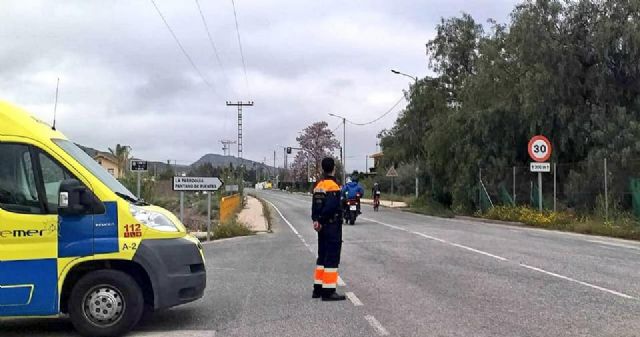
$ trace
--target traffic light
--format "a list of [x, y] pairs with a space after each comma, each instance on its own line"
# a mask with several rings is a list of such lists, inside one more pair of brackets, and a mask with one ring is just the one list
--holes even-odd
[[286, 150], [287, 154], [291, 154], [292, 152], [292, 148], [291, 147], [287, 147]]

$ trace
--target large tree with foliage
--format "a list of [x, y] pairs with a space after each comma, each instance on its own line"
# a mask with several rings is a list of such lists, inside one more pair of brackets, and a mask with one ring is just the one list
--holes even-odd
[[[386, 160], [397, 163], [419, 161], [425, 176], [431, 178], [432, 190], [452, 197], [454, 206], [469, 209], [473, 207], [479, 169], [496, 171], [515, 165], [524, 165], [529, 161], [526, 149], [527, 140], [534, 134], [546, 134], [554, 144], [553, 160], [563, 163], [584, 162], [588, 165], [571, 167], [564, 186], [570, 199], [599, 193], [600, 184], [591, 183], [601, 169], [600, 158], [608, 157], [612, 167], [631, 168], [631, 160], [640, 154], [640, 49], [640, 5], [637, 1], [595, 0], [564, 1], [558, 0], [530, 0], [522, 3], [513, 10], [510, 23], [502, 25], [490, 20], [486, 27], [479, 25], [469, 14], [442, 20], [436, 30], [436, 37], [427, 43], [428, 64], [435, 76], [420, 80], [407, 94], [410, 103], [400, 115], [393, 128], [383, 131], [382, 142]], [[615, 187], [620, 194], [628, 182], [621, 181]], [[508, 177], [497, 175], [491, 177], [496, 184]], [[579, 189], [582, 193], [572, 193], [570, 189]]]
[[328, 156], [334, 156], [334, 152], [340, 148], [340, 144], [333, 133], [328, 127], [327, 121], [320, 121], [312, 124], [304, 129], [296, 139], [301, 149], [296, 155], [292, 165], [293, 174], [296, 181], [306, 181], [308, 174], [313, 177], [319, 178], [322, 174], [321, 167], [321, 163], [322, 159]]
[[125, 145], [117, 144], [115, 148], [108, 148], [109, 152], [116, 158], [116, 162], [119, 171], [122, 176], [124, 176], [127, 169], [128, 162], [130, 158], [131, 146]]

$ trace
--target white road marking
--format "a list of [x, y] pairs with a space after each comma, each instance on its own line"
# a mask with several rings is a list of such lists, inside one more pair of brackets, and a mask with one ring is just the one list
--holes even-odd
[[[463, 245], [445, 240], [422, 233], [408, 230], [404, 228], [388, 224], [372, 219], [364, 218], [365, 220], [374, 222], [387, 227], [407, 232], [432, 240], [436, 241], [472, 252], [487, 256], [505, 262], [511, 262], [509, 259], [493, 254], [473, 248]], [[523, 263], [519, 263], [520, 266], [530, 270], [542, 273], [591, 288], [615, 295], [621, 297], [628, 299], [635, 299], [634, 297], [617, 291], [602, 287], [586, 282], [577, 280], [570, 277], [547, 271], [543, 269], [531, 266]], [[599, 243], [608, 243], [604, 241]], [[594, 240], [588, 240], [593, 242]]]
[[487, 256], [497, 259], [501, 261], [509, 261], [506, 258], [489, 253], [466, 246], [460, 244], [445, 242], [453, 246], [457, 247], [473, 252]]
[[392, 225], [375, 220], [366, 218], [363, 219], [374, 222], [390, 228], [407, 232], [432, 240], [442, 243], [470, 251], [497, 259], [501, 261], [509, 261], [506, 258], [493, 254], [463, 245], [455, 243], [442, 239], [422, 233], [414, 231], [409, 231], [408, 229], [393, 225]]
[[346, 285], [346, 284], [343, 279], [339, 276], [338, 275], [338, 279], [337, 283], [340, 287], [341, 286], [345, 287]]
[[368, 322], [380, 336], [387, 336], [390, 334], [375, 317], [371, 315], [367, 315], [364, 317]]
[[427, 235], [423, 233], [417, 232], [410, 232], [416, 235], [421, 236], [425, 238], [433, 240], [444, 243], [448, 243], [446, 242], [448, 241], [441, 239], [431, 236]]
[[632, 296], [619, 292], [609, 289], [578, 280], [565, 276], [551, 272], [535, 267], [520, 263], [520, 266], [535, 271], [549, 275], [555, 277], [568, 281], [576, 283], [585, 286], [605, 292], [618, 296], [629, 299], [635, 299]]
[[355, 306], [362, 306], [363, 304], [357, 297], [353, 292], [346, 292], [345, 295], [353, 304]]
[[267, 200], [264, 200], [271, 205], [285, 222], [289, 227], [296, 235], [310, 252], [313, 253], [313, 249], [312, 248], [306, 241], [303, 237], [296, 229], [286, 218], [276, 206], [271, 202]]
[[601, 244], [610, 246], [619, 247], [637, 250], [640, 250], [640, 247], [627, 244], [611, 242], [598, 240], [586, 240], [589, 242]]
[[135, 332], [129, 335], [132, 337], [212, 337], [216, 335], [216, 331], [212, 330], [181, 330], [177, 331], [159, 331], [139, 332]]

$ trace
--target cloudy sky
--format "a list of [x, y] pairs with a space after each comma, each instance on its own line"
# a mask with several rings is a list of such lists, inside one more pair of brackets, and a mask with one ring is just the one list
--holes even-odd
[[[25, 108], [44, 120], [51, 122], [57, 77], [61, 84], [58, 109], [58, 128], [76, 142], [104, 150], [118, 143], [131, 145], [135, 156], [151, 160], [174, 160], [187, 165], [206, 153], [222, 153], [220, 140], [237, 138], [236, 109], [224, 106], [226, 100], [254, 100], [255, 106], [244, 110], [244, 158], [273, 163], [273, 151], [277, 150], [278, 164], [282, 164], [282, 145], [294, 145], [298, 132], [315, 121], [326, 120], [333, 130], [341, 121], [327, 113], [340, 114], [355, 122], [367, 122], [385, 112], [400, 98], [411, 80], [391, 73], [389, 69], [395, 68], [412, 75], [423, 76], [429, 74], [424, 44], [433, 36], [438, 19], [468, 12], [483, 24], [489, 17], [504, 23], [517, 0], [371, 0], [367, 1], [235, 0], [247, 74], [245, 78], [238, 45], [231, 0], [199, 0], [221, 62], [216, 59], [194, 0], [154, 0], [198, 70], [194, 69], [173, 38], [150, 0], [58, 1], [0, 0], [0, 98]], [[392, 113], [368, 127], [347, 126], [347, 169], [364, 169], [366, 155], [376, 151], [376, 133], [392, 125], [404, 102]], [[342, 138], [341, 128], [335, 131]]]

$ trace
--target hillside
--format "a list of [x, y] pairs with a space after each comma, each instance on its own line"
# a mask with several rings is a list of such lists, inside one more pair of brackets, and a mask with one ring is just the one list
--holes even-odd
[[[171, 165], [171, 169], [179, 171], [188, 171], [190, 167], [196, 167], [205, 163], [210, 163], [215, 167], [227, 166], [230, 164], [237, 166], [241, 164], [249, 169], [253, 169], [254, 167], [262, 167], [267, 169], [271, 169], [271, 166], [265, 165], [261, 163], [246, 159], [240, 159], [236, 157], [216, 154], [206, 154], [190, 165]], [[170, 166], [165, 162], [149, 161], [150, 170], [157, 172], [164, 172]], [[80, 144], [76, 144], [83, 150], [93, 158], [100, 151], [96, 149], [84, 146]]]
[[235, 157], [231, 156], [227, 156], [216, 154], [212, 154], [210, 153], [203, 156], [191, 165], [193, 167], [201, 165], [205, 163], [211, 163], [214, 167], [227, 166], [232, 163], [234, 166], [243, 165], [250, 170], [254, 167], [272, 168], [269, 166], [261, 163], [246, 159], [242, 159]]

